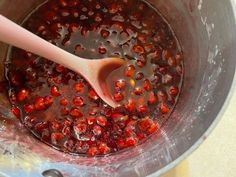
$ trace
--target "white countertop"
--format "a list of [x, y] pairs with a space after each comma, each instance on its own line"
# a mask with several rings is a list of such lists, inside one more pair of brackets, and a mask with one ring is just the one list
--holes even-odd
[[185, 160], [176, 167], [161, 177], [236, 177], [236, 89], [225, 112], [222, 118], [216, 127], [203, 144]]
[[235, 91], [227, 109], [222, 118], [216, 127], [213, 131], [201, 146], [187, 159], [189, 168], [189, 177], [236, 177], [236, 91]]

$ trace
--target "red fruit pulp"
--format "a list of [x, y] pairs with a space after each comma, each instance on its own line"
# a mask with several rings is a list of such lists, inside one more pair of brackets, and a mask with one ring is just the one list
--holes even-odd
[[111, 88], [112, 97], [121, 105], [117, 108], [113, 109], [101, 100], [85, 79], [78, 74], [62, 66], [43, 58], [38, 57], [28, 52], [15, 48], [11, 48], [11, 55], [8, 59], [11, 64], [6, 68], [11, 90], [9, 97], [13, 105], [12, 111], [33, 134], [42, 141], [62, 151], [77, 154], [85, 154], [92, 156], [113, 153], [138, 144], [144, 139], [158, 130], [163, 122], [168, 118], [176, 103], [181, 89], [183, 74], [183, 56], [177, 40], [169, 26], [156, 9], [141, 0], [112, 1], [108, 0], [100, 3], [96, 0], [49, 0], [30, 14], [23, 24], [24, 27], [41, 37], [69, 52], [84, 58], [99, 58], [115, 56], [120, 57], [126, 60], [126, 64], [109, 75], [107, 81]]

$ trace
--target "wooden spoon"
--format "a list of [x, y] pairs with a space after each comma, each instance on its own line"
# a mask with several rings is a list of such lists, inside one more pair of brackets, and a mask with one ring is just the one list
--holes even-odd
[[124, 62], [124, 60], [115, 57], [99, 59], [95, 59], [91, 60], [79, 57], [72, 54], [52, 44], [32, 33], [3, 16], [0, 14], [0, 41], [1, 41], [33, 53], [48, 59], [54, 62], [62, 65], [80, 74], [88, 81], [99, 96], [99, 97], [109, 105], [113, 107], [117, 107], [117, 103], [113, 100], [106, 83], [106, 79], [110, 72], [120, 67]]

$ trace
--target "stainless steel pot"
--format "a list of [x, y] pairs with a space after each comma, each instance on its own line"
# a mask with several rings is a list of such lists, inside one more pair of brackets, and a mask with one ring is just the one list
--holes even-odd
[[[67, 155], [52, 149], [31, 137], [23, 127], [14, 120], [6, 121], [12, 116], [9, 110], [10, 105], [5, 94], [0, 94], [1, 127], [0, 125], [0, 174], [11, 177], [28, 176], [41, 176], [42, 172], [48, 169], [57, 169], [61, 171], [64, 176], [76, 177], [81, 176], [148, 176], [148, 175], [156, 177], [174, 166], [186, 157], [201, 144], [211, 131], [219, 120], [227, 106], [227, 103], [233, 91], [232, 85], [235, 85], [235, 73], [236, 39], [235, 2], [228, 0], [147, 0], [159, 9], [172, 26], [183, 48], [185, 56], [185, 77], [183, 91], [179, 102], [176, 109], [169, 120], [162, 129], [161, 133], [157, 133], [151, 137], [143, 144], [129, 150], [105, 157], [100, 158], [91, 158]], [[0, 13], [5, 15], [16, 22], [20, 22], [31, 10], [44, 0], [0, 0]], [[7, 46], [0, 43], [1, 76], [3, 79], [3, 62], [6, 55]]]

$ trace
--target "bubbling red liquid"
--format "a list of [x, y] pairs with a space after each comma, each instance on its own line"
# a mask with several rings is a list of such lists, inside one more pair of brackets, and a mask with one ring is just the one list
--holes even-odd
[[12, 111], [33, 134], [43, 142], [59, 150], [74, 154], [86, 154], [90, 156], [103, 155], [116, 152], [138, 144], [144, 139], [159, 129], [163, 122], [167, 120], [177, 101], [181, 88], [183, 76], [183, 55], [176, 39], [168, 24], [156, 10], [145, 2], [140, 0], [108, 0], [104, 1], [88, 0], [49, 0], [37, 8], [25, 19], [23, 26], [39, 36], [73, 54], [86, 58], [99, 58], [117, 56], [126, 59], [126, 64], [108, 76], [107, 82], [111, 88], [111, 92], [115, 101], [121, 105], [114, 109], [102, 101], [90, 85], [78, 74], [60, 65], [22, 50], [13, 48], [7, 66], [7, 78], [10, 84], [9, 95], [13, 107]]

